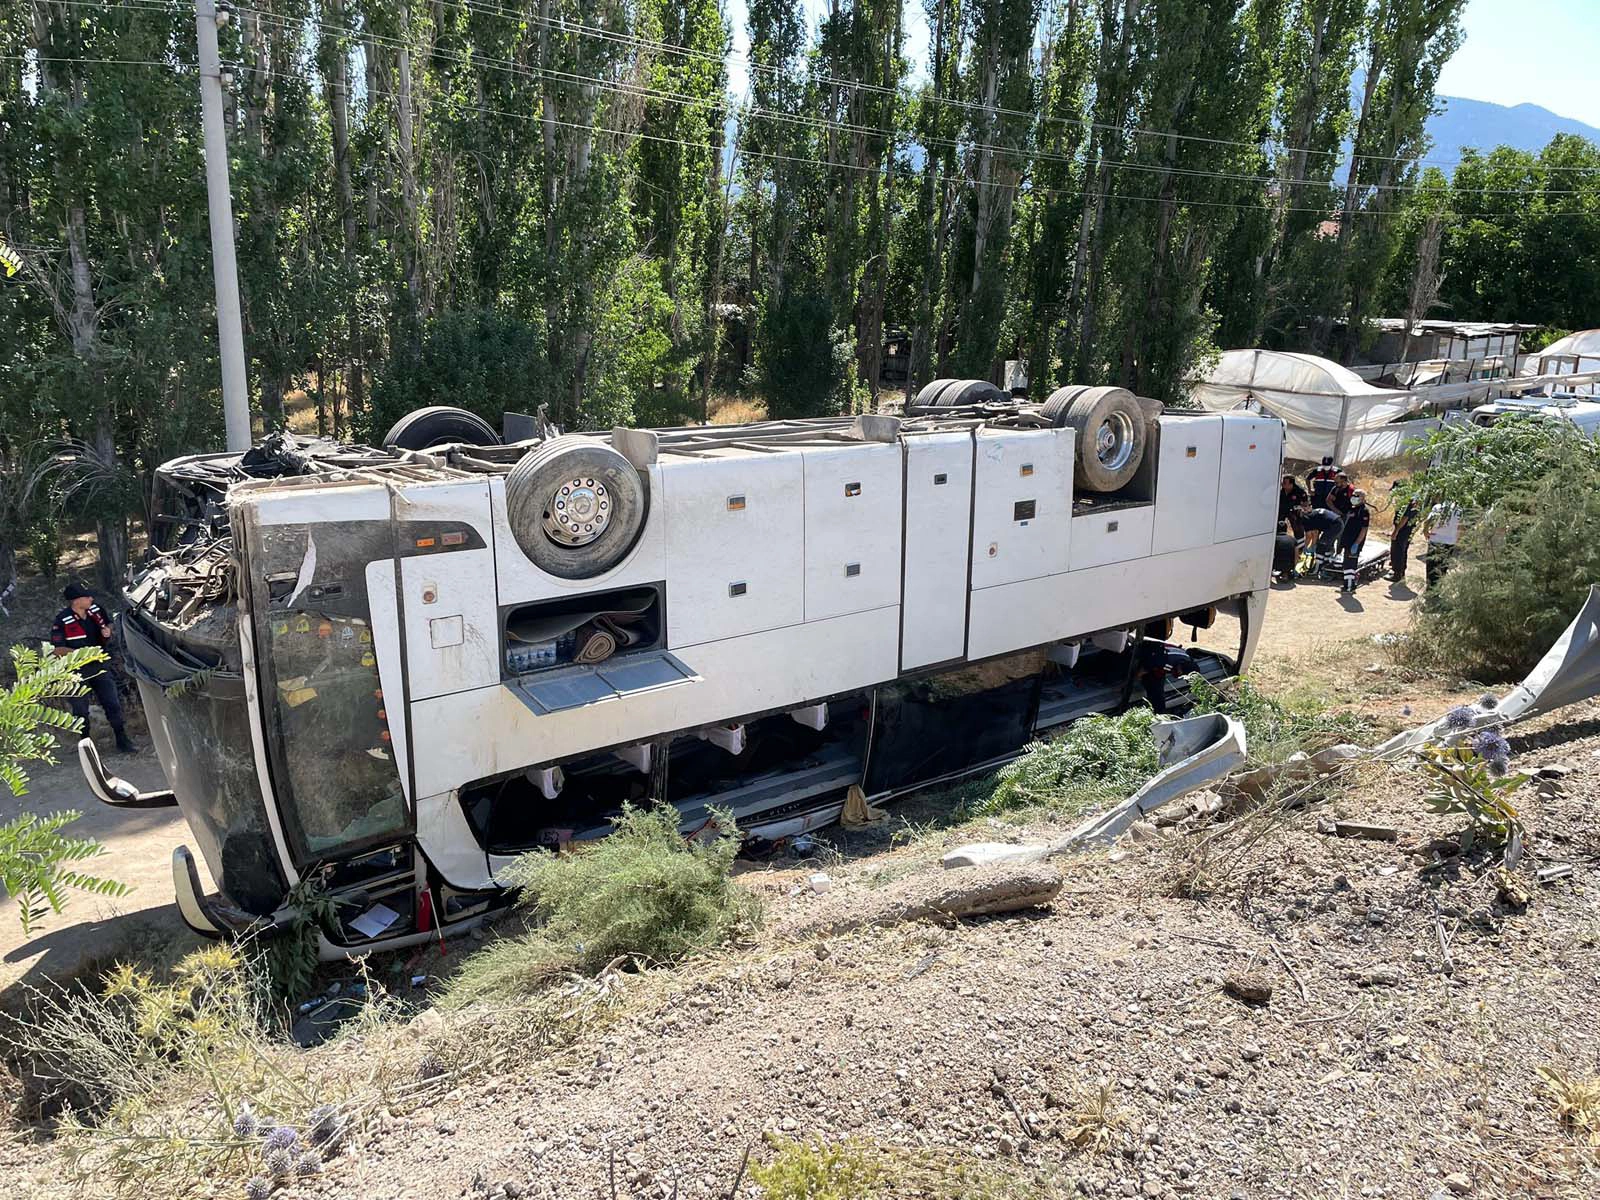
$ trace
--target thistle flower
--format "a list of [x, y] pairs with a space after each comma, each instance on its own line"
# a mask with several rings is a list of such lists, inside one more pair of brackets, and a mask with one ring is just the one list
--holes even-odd
[[1493, 777], [1503, 777], [1509, 772], [1509, 760], [1504, 758], [1485, 759], [1487, 772]]
[[295, 1162], [295, 1173], [299, 1176], [305, 1177], [320, 1174], [322, 1170], [322, 1162], [314, 1152], [307, 1152], [299, 1157]]
[[264, 1157], [264, 1166], [269, 1175], [277, 1179], [285, 1178], [293, 1173], [295, 1166], [295, 1158], [288, 1149], [278, 1148], [267, 1152]]
[[1456, 731], [1464, 729], [1471, 724], [1475, 714], [1472, 706], [1460, 705], [1449, 710], [1440, 723], [1442, 729], [1449, 731]]
[[246, 1200], [268, 1200], [273, 1189], [273, 1184], [269, 1179], [258, 1174], [247, 1181], [244, 1188]]
[[1488, 762], [1498, 761], [1508, 763], [1511, 752], [1508, 741], [1498, 729], [1489, 728], [1478, 731], [1471, 739], [1471, 747], [1478, 756]]
[[248, 1105], [243, 1105], [235, 1118], [232, 1127], [234, 1134], [240, 1138], [251, 1138], [258, 1132], [259, 1124], [258, 1119]]
[[1492, 693], [1485, 692], [1479, 699], [1477, 703], [1480, 708], [1490, 712], [1498, 706], [1498, 698]]
[[277, 1126], [266, 1137], [264, 1145], [266, 1151], [280, 1150], [294, 1151], [299, 1143], [299, 1136], [296, 1130], [289, 1126]]

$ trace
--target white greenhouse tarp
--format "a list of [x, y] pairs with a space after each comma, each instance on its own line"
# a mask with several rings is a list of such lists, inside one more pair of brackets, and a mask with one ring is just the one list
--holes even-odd
[[[1523, 361], [1519, 372], [1522, 376], [1567, 375], [1600, 372], [1600, 329], [1591, 329], [1571, 334], [1526, 357]], [[1577, 383], [1573, 390], [1592, 393], [1596, 390], [1595, 383]], [[1553, 386], [1562, 387], [1558, 380]]]
[[1246, 349], [1224, 352], [1206, 376], [1192, 385], [1191, 394], [1200, 406], [1212, 411], [1228, 411], [1252, 402], [1266, 412], [1282, 419], [1286, 425], [1286, 457], [1314, 462], [1327, 455], [1346, 463], [1394, 455], [1411, 432], [1426, 432], [1388, 429], [1398, 418], [1421, 409], [1423, 401], [1415, 393], [1384, 388], [1366, 382], [1349, 369], [1327, 359], [1303, 353]]

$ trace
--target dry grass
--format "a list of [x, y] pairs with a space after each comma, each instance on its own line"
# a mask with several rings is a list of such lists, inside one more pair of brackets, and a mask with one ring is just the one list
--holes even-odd
[[757, 399], [727, 394], [712, 397], [709, 407], [709, 423], [713, 425], [731, 425], [765, 421], [768, 415], [765, 404]]
[[1600, 1148], [1600, 1076], [1577, 1078], [1558, 1068], [1538, 1067], [1537, 1073], [1543, 1082], [1545, 1092], [1550, 1098], [1558, 1122], [1582, 1142], [1592, 1148]]
[[1108, 1150], [1115, 1140], [1117, 1131], [1130, 1121], [1129, 1113], [1114, 1102], [1111, 1086], [1103, 1082], [1096, 1086], [1080, 1088], [1068, 1101], [1065, 1112], [1065, 1118], [1060, 1131], [1062, 1140], [1082, 1151], [1098, 1154]]

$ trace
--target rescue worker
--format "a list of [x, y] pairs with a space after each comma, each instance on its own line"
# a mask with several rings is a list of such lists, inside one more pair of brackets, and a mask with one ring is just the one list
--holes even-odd
[[1355, 490], [1349, 475], [1343, 471], [1339, 471], [1336, 476], [1336, 481], [1333, 487], [1328, 493], [1326, 506], [1344, 516], [1348, 516], [1354, 506], [1353, 501]]
[[[67, 585], [63, 595], [68, 604], [55, 617], [50, 630], [50, 640], [58, 657], [83, 648], [105, 649], [113, 638], [111, 620], [94, 600], [91, 592], [80, 584]], [[79, 677], [89, 691], [70, 700], [72, 712], [80, 720], [83, 735], [88, 736], [91, 699], [97, 701], [114, 732], [116, 748], [120, 753], [137, 753], [137, 748], [125, 732], [123, 711], [115, 679], [102, 662], [93, 662], [79, 669]]]
[[[1409, 546], [1417, 525], [1419, 510], [1416, 500], [1412, 497], [1403, 508], [1395, 508], [1389, 559], [1391, 579], [1397, 582], [1403, 580], [1407, 567]], [[1391, 485], [1391, 491], [1399, 487], [1401, 481], [1395, 480]]]
[[1195, 671], [1197, 667], [1191, 655], [1181, 647], [1171, 646], [1159, 637], [1148, 637], [1139, 644], [1136, 662], [1136, 678], [1144, 691], [1151, 708], [1158, 714], [1167, 713], [1166, 684], [1168, 677], [1178, 678]]
[[1294, 475], [1283, 475], [1278, 500], [1278, 517], [1280, 529], [1286, 521], [1290, 532], [1297, 538], [1304, 536], [1300, 523], [1300, 509], [1307, 504], [1309, 497], [1304, 488], [1300, 487]]
[[1365, 543], [1372, 514], [1367, 506], [1365, 493], [1361, 490], [1353, 490], [1350, 513], [1346, 514], [1337, 544], [1343, 553], [1343, 592], [1352, 593], [1356, 590], [1360, 557]]
[[1324, 456], [1319, 467], [1313, 469], [1307, 476], [1307, 486], [1313, 508], [1327, 507], [1327, 496], [1337, 481], [1340, 470], [1334, 464], [1331, 456]]
[[1430, 589], [1436, 586], [1448, 568], [1456, 552], [1459, 530], [1460, 513], [1457, 506], [1441, 503], [1433, 506], [1427, 518], [1426, 529], [1428, 549], [1425, 561], [1426, 573], [1426, 586]]
[[1338, 513], [1323, 507], [1309, 507], [1301, 513], [1302, 526], [1305, 530], [1304, 552], [1311, 561], [1305, 569], [1309, 571], [1314, 564], [1318, 550], [1319, 542], [1325, 539], [1335, 540], [1343, 526], [1343, 519]]

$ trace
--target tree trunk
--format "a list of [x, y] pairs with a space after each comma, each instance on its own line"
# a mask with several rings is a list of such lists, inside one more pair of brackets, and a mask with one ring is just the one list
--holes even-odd
[[402, 241], [403, 271], [416, 312], [425, 313], [431, 308], [424, 277], [420, 243], [422, 226], [420, 218], [415, 139], [413, 85], [410, 43], [410, 4], [402, 4], [399, 10], [400, 45], [397, 50], [397, 90], [395, 95], [399, 169], [401, 185], [404, 229]]
[[[360, 275], [357, 217], [350, 156], [349, 131], [349, 66], [347, 49], [340, 35], [324, 31], [324, 78], [329, 107], [331, 144], [343, 245], [343, 254], [346, 277], [346, 309], [348, 356], [346, 379], [349, 412], [352, 417], [365, 409], [364, 355], [360, 311], [356, 300]], [[345, 23], [344, 0], [326, 0], [330, 24], [342, 28]], [[337, 438], [342, 432], [337, 400], [333, 408], [332, 432]]]
[[[99, 310], [95, 299], [87, 230], [86, 203], [72, 188], [63, 186], [69, 197], [63, 230], [69, 268], [70, 300], [55, 305], [83, 374], [85, 405], [93, 409], [87, 440], [96, 471], [112, 478], [122, 473], [115, 435], [115, 413], [102, 379]], [[101, 506], [96, 513], [99, 582], [102, 589], [115, 593], [120, 588], [129, 553], [126, 514]], [[38, 54], [39, 85], [42, 92], [63, 94], [70, 112], [79, 112], [87, 101], [77, 81], [68, 89], [61, 88], [53, 60], [57, 57], [43, 6], [34, 6], [34, 44]], [[57, 161], [54, 166], [63, 185], [70, 178], [69, 163]]]
[[[922, 197], [918, 210], [934, 221], [938, 233], [930, 242], [921, 280], [916, 326], [912, 329], [907, 378], [907, 403], [913, 402], [919, 390], [932, 379], [934, 297], [943, 289], [936, 283], [943, 260], [944, 204], [940, 201], [936, 212], [936, 197], [943, 196], [938, 184], [937, 158], [931, 145], [926, 148], [921, 184]], [[932, 100], [928, 129], [932, 137], [937, 137], [940, 125], [939, 114], [942, 110], [946, 52], [948, 0], [939, 0], [934, 14]]]

